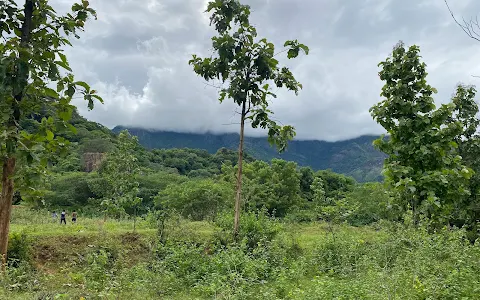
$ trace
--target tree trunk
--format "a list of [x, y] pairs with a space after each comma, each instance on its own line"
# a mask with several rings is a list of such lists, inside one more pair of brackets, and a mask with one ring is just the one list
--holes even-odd
[[236, 241], [237, 239], [239, 231], [241, 201], [242, 177], [243, 161], [244, 136], [245, 119], [246, 109], [246, 100], [242, 104], [241, 120], [240, 127], [240, 137], [238, 155], [238, 169], [236, 185], [235, 211], [234, 228], [234, 237]]
[[6, 268], [7, 253], [9, 236], [9, 229], [12, 205], [12, 201], [14, 193], [14, 182], [13, 177], [15, 170], [16, 160], [14, 157], [4, 158], [3, 166], [2, 179], [2, 189], [0, 197], [0, 254], [2, 257], [2, 271], [4, 272]]
[[137, 215], [136, 210], [136, 206], [134, 209], [134, 220], [133, 229], [133, 233], [135, 233], [136, 229], [136, 213]]
[[[11, 153], [4, 158], [2, 176], [2, 189], [0, 197], [0, 254], [2, 257], [2, 271], [4, 274], [6, 267], [7, 251], [8, 247], [9, 231], [12, 203], [14, 192], [14, 181], [13, 176], [15, 173], [16, 159], [14, 154]], [[31, 35], [33, 12], [35, 8], [34, 4], [35, 0], [25, 0], [24, 11], [24, 19], [22, 25], [21, 32], [20, 47], [28, 50]], [[20, 105], [19, 105], [23, 98], [23, 88], [20, 92], [14, 95], [15, 101], [12, 107], [12, 114], [8, 121], [8, 127], [13, 127], [17, 130], [21, 115]], [[28, 76], [27, 78], [14, 78], [18, 83], [27, 85], [28, 80]], [[26, 61], [25, 51], [20, 51], [20, 55], [19, 59]], [[8, 142], [13, 142], [15, 147], [17, 142], [17, 136], [9, 138]], [[16, 77], [20, 76], [17, 73]]]

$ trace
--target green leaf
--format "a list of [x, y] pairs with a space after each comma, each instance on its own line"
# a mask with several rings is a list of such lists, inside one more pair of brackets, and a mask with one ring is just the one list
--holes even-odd
[[77, 128], [71, 124], [70, 123], [66, 123], [68, 128], [72, 133], [77, 134]]
[[71, 98], [75, 93], [75, 87], [73, 85], [69, 85], [69, 86], [66, 92], [65, 93], [67, 96]]
[[18, 28], [14, 28], [14, 32], [17, 37], [21, 37], [22, 35], [22, 31]]
[[64, 87], [64, 83], [62, 81], [58, 81], [57, 84], [57, 92], [59, 92], [63, 91]]
[[62, 61], [55, 61], [55, 65], [56, 64], [69, 71], [72, 72], [72, 70], [68, 65], [68, 64]]
[[46, 130], [46, 138], [48, 141], [52, 141], [54, 138], [54, 133], [52, 131], [48, 130]]
[[303, 50], [306, 55], [310, 54], [309, 53], [309, 47], [303, 44], [299, 44], [299, 47]]
[[59, 55], [61, 60], [64, 64], [68, 64], [66, 56], [62, 53], [60, 52], [58, 52], [58, 56]]
[[78, 82], [74, 82], [75, 85], [83, 87], [86, 90], [87, 94], [90, 90], [90, 87], [86, 82], [80, 81], [76, 81]]
[[103, 98], [97, 95], [92, 95], [90, 96], [96, 99], [101, 103], [103, 104], [104, 103]]
[[58, 93], [54, 90], [50, 88], [47, 87], [44, 89], [45, 95], [46, 96], [53, 98], [58, 99], [59, 97]]

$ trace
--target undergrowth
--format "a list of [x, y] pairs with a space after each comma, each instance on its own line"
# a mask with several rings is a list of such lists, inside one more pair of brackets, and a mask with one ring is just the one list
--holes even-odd
[[2, 279], [0, 293], [2, 299], [140, 299], [404, 299], [476, 299], [480, 293], [480, 245], [470, 243], [461, 229], [445, 229], [432, 234], [422, 229], [407, 228], [401, 224], [381, 223], [373, 227], [352, 227], [336, 224], [333, 231], [323, 224], [286, 225], [260, 212], [243, 214], [239, 243], [232, 242], [230, 229], [232, 220], [229, 214], [218, 216], [215, 224], [202, 225], [176, 217], [170, 217], [163, 228], [165, 234], [161, 240], [158, 236], [138, 233], [111, 232], [79, 237], [74, 234], [58, 236], [36, 236], [34, 240], [27, 234], [12, 234], [12, 260], [6, 277]]

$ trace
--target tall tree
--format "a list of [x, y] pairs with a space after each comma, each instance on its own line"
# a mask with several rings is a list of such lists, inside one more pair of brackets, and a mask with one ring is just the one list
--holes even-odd
[[475, 172], [469, 182], [469, 187], [470, 195], [458, 201], [452, 209], [452, 218], [451, 223], [460, 227], [466, 224], [472, 232], [476, 232], [476, 238], [480, 233], [476, 228], [479, 227], [477, 223], [480, 218], [480, 162], [478, 158], [480, 155], [480, 134], [478, 130], [480, 123], [478, 116], [479, 108], [474, 98], [476, 93], [475, 87], [471, 86], [458, 85], [455, 96], [451, 99], [456, 108], [450, 121], [460, 122], [463, 127], [463, 133], [455, 138], [455, 142], [459, 145], [459, 153], [462, 158], [463, 162]]
[[[3, 268], [5, 268], [12, 201], [15, 187], [16, 170], [23, 161], [30, 166], [39, 163], [38, 171], [47, 166], [47, 159], [41, 154], [56, 151], [66, 143], [54, 135], [58, 123], [53, 116], [43, 118], [38, 130], [32, 133], [28, 132], [19, 124], [47, 106], [53, 107], [64, 126], [69, 126], [66, 122], [71, 116], [74, 107], [69, 103], [76, 92], [82, 93], [91, 110], [95, 99], [103, 101], [85, 82], [75, 81], [66, 57], [62, 52], [65, 45], [71, 45], [69, 39], [72, 35], [79, 39], [77, 32], [83, 29], [85, 22], [90, 15], [96, 17], [95, 11], [89, 7], [88, 0], [73, 4], [72, 11], [64, 16], [58, 16], [47, 0], [26, 0], [22, 9], [14, 0], [0, 1], [0, 30], [2, 41], [0, 48], [0, 129], [2, 133], [0, 137], [0, 155], [3, 163], [2, 182], [2, 189], [0, 197], [0, 254], [3, 260]], [[28, 174], [38, 175], [37, 171]]]
[[134, 221], [134, 230], [135, 232], [136, 216], [138, 206], [143, 200], [138, 196], [139, 192], [139, 184], [138, 179], [141, 169], [137, 158], [135, 154], [135, 149], [139, 146], [137, 136], [131, 136], [126, 129], [119, 133], [117, 147], [113, 152], [109, 153], [100, 172], [100, 174], [105, 181], [106, 185], [102, 186], [102, 193], [104, 196], [101, 203], [105, 210], [105, 216], [109, 213], [122, 213], [128, 210], [133, 211]]
[[[241, 203], [242, 177], [242, 163], [243, 159], [245, 121], [250, 118], [252, 127], [267, 129], [269, 142], [276, 145], [280, 151], [284, 151], [288, 141], [296, 135], [293, 126], [279, 126], [271, 117], [272, 112], [268, 108], [268, 98], [277, 96], [271, 91], [269, 82], [273, 82], [278, 88], [284, 87], [297, 93], [303, 86], [297, 82], [292, 73], [287, 67], [280, 67], [278, 62], [275, 58], [275, 46], [266, 39], [258, 39], [256, 28], [249, 23], [250, 9], [249, 5], [243, 5], [237, 0], [216, 0], [209, 2], [206, 12], [212, 12], [210, 19], [219, 35], [212, 37], [212, 45], [216, 56], [201, 59], [195, 55], [188, 63], [193, 65], [194, 71], [208, 81], [216, 79], [221, 81], [223, 85], [220, 89], [219, 101], [223, 102], [226, 98], [232, 99], [240, 108], [240, 134], [238, 158], [238, 169], [236, 186], [234, 236], [238, 235]], [[295, 40], [285, 42], [284, 47], [288, 58], [297, 57], [301, 49], [308, 55], [309, 48]]]
[[432, 95], [437, 91], [426, 82], [426, 64], [420, 61], [419, 49], [415, 44], [407, 49], [402, 42], [395, 46], [392, 56], [379, 64], [382, 68], [379, 74], [381, 80], [386, 81], [381, 94], [385, 99], [370, 109], [373, 118], [386, 129], [389, 135], [388, 140], [383, 137], [375, 141], [375, 145], [382, 151], [389, 155], [384, 164], [386, 181], [396, 192], [399, 200], [405, 209], [410, 208], [413, 212], [413, 220], [416, 225], [422, 214], [443, 225], [450, 217], [453, 209], [458, 201], [469, 194], [468, 181], [474, 171], [466, 167], [458, 150], [458, 141], [466, 132], [467, 126], [461, 121], [470, 116], [469, 109], [461, 103], [470, 103], [475, 92], [471, 91], [464, 92], [463, 88], [458, 89], [453, 101], [436, 109]]

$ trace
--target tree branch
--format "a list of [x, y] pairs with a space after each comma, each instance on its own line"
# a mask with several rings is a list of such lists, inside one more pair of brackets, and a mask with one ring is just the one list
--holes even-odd
[[273, 57], [277, 57], [276, 56], [289, 50], [287, 47], [286, 49], [284, 49], [281, 51], [274, 54]]
[[221, 86], [217, 86], [206, 81], [204, 83], [206, 88], [206, 86], [208, 86], [213, 87], [217, 89], [221, 89], [223, 87]]
[[[473, 39], [480, 42], [480, 30], [480, 25], [477, 17], [476, 16], [475, 21], [472, 17], [468, 23], [463, 17], [462, 19], [464, 24], [461, 24], [456, 18], [447, 1], [448, 0], [444, 0], [445, 3], [452, 17], [457, 24], [467, 35], [468, 36]], [[477, 27], [478, 29], [474, 28]]]

